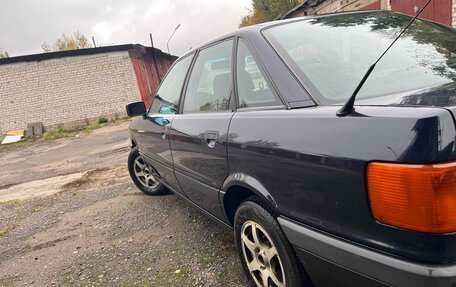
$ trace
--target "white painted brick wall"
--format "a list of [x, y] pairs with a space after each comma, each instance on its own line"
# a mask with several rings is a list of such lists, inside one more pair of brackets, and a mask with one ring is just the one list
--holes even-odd
[[456, 27], [456, 0], [452, 0], [452, 27]]
[[18, 129], [26, 129], [27, 123], [40, 121], [47, 127], [88, 119], [92, 119], [100, 116], [117, 114], [121, 117], [125, 116], [125, 107], [127, 103], [141, 100], [139, 90], [131, 60], [127, 51], [83, 56], [68, 57], [36, 62], [25, 62], [0, 65], [0, 133], [5, 133], [9, 130]]

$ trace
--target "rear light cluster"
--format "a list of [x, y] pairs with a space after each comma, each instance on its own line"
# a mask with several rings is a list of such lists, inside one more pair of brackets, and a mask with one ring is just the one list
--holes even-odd
[[443, 164], [419, 165], [380, 163], [372, 163], [368, 165], [367, 174], [367, 180], [370, 203], [373, 215], [376, 220], [386, 224], [420, 232], [433, 233], [441, 233], [456, 232], [456, 162]]

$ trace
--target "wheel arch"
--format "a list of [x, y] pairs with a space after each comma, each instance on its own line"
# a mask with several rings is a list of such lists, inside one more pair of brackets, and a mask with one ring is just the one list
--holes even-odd
[[130, 143], [130, 148], [132, 149], [136, 147], [137, 147], [137, 143], [136, 143], [135, 139], [131, 138]]
[[222, 187], [219, 199], [225, 216], [229, 223], [232, 225], [234, 221], [234, 217], [236, 210], [241, 203], [248, 198], [254, 196], [260, 201], [258, 203], [277, 214], [278, 207], [276, 202], [268, 190], [256, 179], [246, 174], [240, 173], [232, 173], [225, 181]]

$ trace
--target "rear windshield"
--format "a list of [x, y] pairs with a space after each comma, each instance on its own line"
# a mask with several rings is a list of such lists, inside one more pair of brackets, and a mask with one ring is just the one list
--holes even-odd
[[[305, 20], [277, 25], [262, 31], [273, 47], [319, 101], [326, 104], [341, 103], [348, 99], [367, 70], [384, 51], [411, 19], [409, 16], [387, 12], [369, 12], [363, 13], [344, 14]], [[356, 98], [367, 98], [407, 92], [454, 82], [456, 78], [456, 34], [454, 30], [434, 23], [416, 20], [377, 65]]]

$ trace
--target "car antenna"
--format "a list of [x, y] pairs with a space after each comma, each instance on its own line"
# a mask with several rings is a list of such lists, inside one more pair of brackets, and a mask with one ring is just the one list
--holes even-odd
[[343, 107], [336, 112], [337, 116], [341, 117], [345, 116], [354, 111], [354, 103], [357, 95], [360, 90], [374, 69], [376, 65], [383, 57], [396, 42], [408, 28], [417, 18], [421, 13], [428, 5], [432, 0], [429, 0], [416, 14], [413, 18], [405, 27], [388, 47], [374, 63], [370, 67], [367, 71], [350, 97]]

